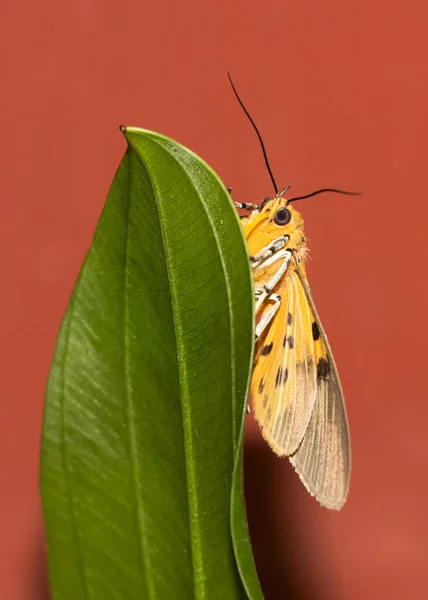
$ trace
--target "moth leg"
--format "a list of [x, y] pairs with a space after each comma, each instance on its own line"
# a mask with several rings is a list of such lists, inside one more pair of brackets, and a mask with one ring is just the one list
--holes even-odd
[[251, 203], [241, 203], [234, 201], [234, 203], [237, 208], [249, 211], [257, 210], [258, 212], [259, 207], [257, 204]]
[[259, 288], [255, 290], [255, 311], [256, 315], [257, 315], [268, 296], [263, 285], [263, 287]]
[[[254, 255], [250, 257], [253, 269], [256, 270], [259, 268], [262, 268], [262, 262], [276, 254], [279, 251], [287, 244], [290, 239], [288, 235], [284, 235], [274, 240], [268, 245], [263, 248], [258, 252]], [[263, 267], [265, 266], [263, 263]]]
[[265, 301], [267, 297], [267, 294], [264, 288], [264, 287], [260, 288], [255, 291], [255, 298], [256, 302], [255, 306], [255, 310], [256, 316]]
[[272, 320], [279, 308], [281, 303], [281, 296], [277, 294], [271, 294], [267, 300], [274, 302], [273, 306], [266, 310], [261, 319], [257, 325], [255, 331], [255, 336], [256, 342], [260, 336]]
[[283, 262], [279, 268], [273, 276], [264, 287], [265, 291], [269, 294], [275, 287], [282, 277], [286, 271], [290, 260], [292, 255], [292, 251], [290, 250], [285, 251], [285, 256]]
[[284, 253], [277, 254], [276, 261], [283, 257], [283, 262], [273, 276], [262, 288], [258, 288], [255, 293], [256, 297], [256, 302], [255, 311], [257, 315], [261, 307], [270, 294], [286, 271], [290, 260], [292, 255], [291, 250], [285, 250]]
[[269, 257], [260, 263], [255, 266], [253, 266], [253, 272], [263, 269], [286, 257], [290, 252], [290, 250], [288, 249], [284, 249], [279, 251], [275, 254], [274, 255]]
[[[259, 210], [259, 205], [252, 203], [241, 203], [234, 201], [234, 203], [237, 208], [250, 211]], [[228, 187], [226, 188], [230, 195], [232, 193], [233, 189], [232, 187]]]

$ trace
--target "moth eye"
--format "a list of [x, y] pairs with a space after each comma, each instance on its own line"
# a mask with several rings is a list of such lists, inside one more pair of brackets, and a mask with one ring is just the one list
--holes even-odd
[[262, 203], [260, 208], [262, 209], [269, 201], [273, 200], [273, 198], [269, 197], [268, 197], [264, 199]]
[[282, 226], [286, 225], [290, 222], [291, 218], [291, 213], [287, 208], [281, 207], [276, 212], [274, 218], [274, 222], [278, 225]]

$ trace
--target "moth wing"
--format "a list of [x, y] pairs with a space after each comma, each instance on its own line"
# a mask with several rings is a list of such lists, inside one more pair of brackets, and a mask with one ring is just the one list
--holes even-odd
[[306, 431], [311, 417], [317, 391], [317, 368], [315, 346], [312, 336], [313, 315], [298, 273], [293, 268], [285, 275], [282, 285], [275, 290], [282, 298], [280, 307], [270, 325], [258, 341], [256, 350], [251, 387], [254, 415], [260, 426], [264, 438], [279, 457], [296, 453]]
[[296, 265], [309, 305], [314, 316], [319, 339], [316, 345], [316, 357], [318, 368], [316, 397], [310, 421], [302, 441], [296, 452], [289, 458], [301, 480], [311, 495], [315, 496], [318, 501], [326, 507], [339, 510], [345, 503], [349, 488], [351, 464], [350, 438], [345, 405], [343, 394], [337, 370], [328, 341], [317, 314], [307, 282], [298, 265]]

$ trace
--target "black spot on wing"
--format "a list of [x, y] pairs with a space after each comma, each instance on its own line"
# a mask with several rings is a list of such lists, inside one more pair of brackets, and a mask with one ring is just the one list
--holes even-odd
[[287, 325], [290, 326], [291, 326], [293, 320], [293, 316], [289, 311], [287, 319]]
[[329, 361], [322, 357], [318, 360], [317, 367], [317, 379], [318, 381], [322, 380], [326, 380], [328, 378], [330, 371], [330, 366]]
[[260, 394], [262, 394], [265, 386], [263, 379], [264, 378], [262, 378], [259, 383], [259, 385], [258, 390]]
[[317, 322], [314, 321], [312, 324], [312, 336], [314, 341], [317, 341], [320, 337], [320, 331]]
[[287, 335], [284, 337], [283, 344], [284, 349], [288, 343], [290, 349], [293, 349], [294, 347], [294, 337], [290, 335], [288, 337]]
[[268, 402], [269, 397], [268, 396], [266, 393], [264, 396], [263, 403], [263, 407], [265, 408]]
[[261, 351], [261, 355], [265, 356], [269, 354], [272, 350], [273, 346], [273, 342], [270, 343], [270, 344], [263, 346], [262, 350]]
[[276, 375], [275, 382], [275, 386], [278, 387], [281, 383], [282, 385], [286, 383], [288, 379], [288, 368], [283, 369], [283, 367], [279, 367]]

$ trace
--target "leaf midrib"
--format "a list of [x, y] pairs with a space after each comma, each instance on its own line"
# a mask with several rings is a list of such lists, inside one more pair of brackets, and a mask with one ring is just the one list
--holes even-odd
[[138, 457], [138, 443], [136, 433], [134, 429], [133, 406], [130, 391], [131, 387], [129, 361], [128, 314], [128, 273], [129, 223], [131, 199], [131, 188], [132, 172], [131, 163], [128, 150], [128, 172], [127, 203], [125, 245], [125, 258], [124, 263], [125, 271], [123, 280], [124, 286], [123, 319], [124, 368], [125, 384], [126, 413], [130, 460], [132, 484], [134, 491], [133, 499], [135, 514], [139, 532], [138, 541], [139, 556], [145, 577], [147, 588], [147, 593], [149, 598], [155, 598], [156, 593], [151, 575], [149, 552], [143, 550], [149, 546], [146, 534], [145, 525], [144, 510], [142, 510], [142, 504], [139, 500], [139, 489], [141, 489], [141, 483], [137, 457]]
[[[170, 307], [175, 336], [175, 343], [178, 373], [178, 383], [180, 392], [183, 428], [184, 432], [185, 475], [187, 484], [188, 495], [189, 497], [189, 480], [192, 479], [193, 485], [195, 479], [193, 470], [189, 466], [186, 447], [188, 443], [189, 434], [185, 426], [185, 418], [183, 408], [187, 403], [183, 402], [184, 392], [186, 388], [183, 381], [181, 364], [185, 362], [179, 359], [179, 346], [183, 349], [184, 345], [179, 343], [181, 329], [177, 324], [179, 320], [175, 317], [176, 307], [173, 291], [176, 288], [172, 285], [174, 280], [171, 274], [170, 260], [164, 231], [162, 225], [163, 214], [157, 201], [156, 188], [151, 177], [149, 172], [139, 154], [132, 145], [132, 150], [135, 154], [141, 166], [144, 170], [150, 183], [155, 200], [154, 204], [158, 216], [159, 228], [161, 236], [163, 253], [166, 267], [166, 273], [168, 281], [168, 287], [170, 302], [168, 305]], [[191, 552], [194, 589], [194, 595], [196, 598], [196, 575], [197, 571], [195, 565], [195, 549], [192, 542]], [[188, 507], [188, 520], [191, 531], [191, 540], [193, 540], [193, 535], [189, 509]], [[194, 476], [191, 478], [189, 476], [189, 472]]]

